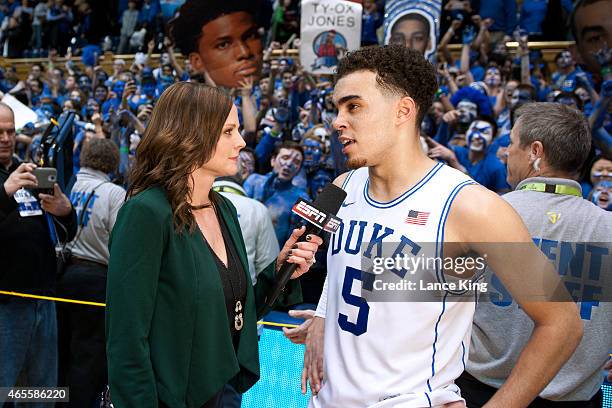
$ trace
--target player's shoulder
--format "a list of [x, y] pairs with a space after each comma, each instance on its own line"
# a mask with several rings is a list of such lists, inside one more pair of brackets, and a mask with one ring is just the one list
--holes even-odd
[[339, 187], [342, 187], [345, 182], [347, 178], [351, 172], [350, 171], [348, 172], [342, 173], [342, 174], [335, 178], [334, 182], [332, 183]]
[[501, 210], [508, 209], [512, 207], [500, 196], [496, 193], [477, 183], [467, 184], [458, 192], [453, 204], [454, 211], [466, 217], [475, 216], [481, 218], [487, 214]]
[[488, 236], [502, 236], [504, 231], [510, 232], [514, 228], [523, 232], [524, 226], [520, 217], [510, 204], [503, 199], [496, 193], [478, 184], [466, 184], [458, 193], [451, 206], [448, 222], [452, 227], [456, 227], [466, 241], [484, 239]]
[[356, 174], [361, 175], [357, 178], [368, 178], [368, 167], [362, 167], [357, 169], [348, 171], [338, 176], [333, 182], [336, 186], [343, 188], [347, 186], [351, 179], [355, 179]]

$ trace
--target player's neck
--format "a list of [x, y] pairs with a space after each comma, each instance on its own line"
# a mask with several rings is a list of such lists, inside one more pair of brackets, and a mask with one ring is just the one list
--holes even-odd
[[390, 201], [396, 198], [419, 182], [436, 163], [425, 155], [422, 151], [420, 146], [417, 142], [403, 148], [393, 149], [382, 163], [375, 166], [369, 167], [369, 193], [374, 199], [382, 201]]

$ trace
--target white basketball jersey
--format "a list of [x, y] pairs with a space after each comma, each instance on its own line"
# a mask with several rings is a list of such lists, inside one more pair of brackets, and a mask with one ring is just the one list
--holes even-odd
[[[465, 369], [475, 304], [471, 301], [452, 301], [452, 294], [439, 301], [387, 301], [368, 302], [360, 296], [364, 281], [360, 270], [363, 256], [372, 256], [373, 242], [388, 245], [403, 245], [407, 242], [442, 244], [445, 223], [453, 200], [462, 187], [476, 182], [464, 174], [439, 162], [413, 187], [394, 200], [384, 203], [376, 201], [368, 195], [368, 168], [363, 168], [350, 172], [343, 185], [347, 196], [338, 214], [342, 221], [342, 227], [334, 236], [329, 247], [327, 262], [328, 272], [326, 284], [327, 297], [323, 294], [316, 314], [325, 314], [324, 360], [325, 380], [318, 395], [311, 399], [310, 406], [317, 408], [340, 407], [344, 408], [361, 407], [434, 407], [461, 399], [459, 389], [453, 382]], [[410, 253], [410, 247], [405, 246], [403, 253]], [[431, 251], [428, 245], [423, 251]], [[431, 258], [437, 254], [427, 253]]]

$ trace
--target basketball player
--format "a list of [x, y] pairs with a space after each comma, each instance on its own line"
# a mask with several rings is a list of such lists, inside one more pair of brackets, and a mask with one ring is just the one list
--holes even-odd
[[[491, 407], [525, 407], [544, 388], [574, 351], [583, 333], [576, 306], [570, 302], [534, 302], [530, 288], [548, 291], [558, 287], [559, 279], [548, 262], [533, 244], [530, 235], [516, 212], [494, 193], [477, 184], [465, 174], [428, 158], [421, 148], [418, 131], [422, 119], [431, 105], [437, 86], [433, 68], [419, 52], [399, 46], [361, 48], [340, 61], [333, 99], [339, 110], [334, 124], [351, 172], [340, 176], [335, 182], [349, 193], [338, 214], [344, 223], [331, 242], [328, 254], [328, 275], [315, 316], [308, 324], [302, 389], [308, 377], [314, 394], [309, 407], [463, 407], [464, 402], [454, 381], [464, 370], [470, 340], [474, 301], [453, 301], [453, 294], [447, 292], [439, 302], [369, 302], [361, 295], [367, 274], [361, 271], [362, 259], [374, 257], [381, 244], [397, 246], [397, 253], [457, 258], [472, 252], [487, 257], [487, 262], [535, 324], [534, 332], [507, 381], [489, 402]], [[417, 243], [439, 243], [442, 252], [431, 250]], [[514, 246], [490, 245], [494, 242], [521, 243]], [[540, 282], [529, 272], [537, 269]], [[444, 242], [461, 243], [451, 247]]]

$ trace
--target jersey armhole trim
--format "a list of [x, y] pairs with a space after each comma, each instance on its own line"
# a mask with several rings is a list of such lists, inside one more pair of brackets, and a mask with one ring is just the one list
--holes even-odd
[[354, 174], [355, 170], [351, 170], [348, 174], [344, 181], [343, 182], [341, 188], [344, 189], [348, 185], [349, 181], [353, 174]]
[[[462, 188], [468, 185], [478, 185], [475, 181], [469, 179], [457, 185], [450, 193], [445, 203], [438, 223], [438, 227], [436, 237], [435, 257], [437, 258], [443, 259], [444, 253], [443, 247], [444, 241], [445, 226], [451, 206], [458, 193], [460, 192]], [[436, 269], [436, 278], [441, 283], [446, 283], [444, 276], [444, 271], [441, 271], [437, 262], [436, 263], [435, 267]], [[447, 291], [449, 293], [458, 295], [466, 293], [466, 291], [459, 292]]]

